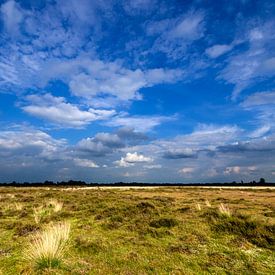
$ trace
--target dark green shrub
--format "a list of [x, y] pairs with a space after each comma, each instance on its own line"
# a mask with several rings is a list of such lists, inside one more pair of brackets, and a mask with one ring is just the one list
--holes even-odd
[[172, 218], [159, 218], [161, 219], [154, 220], [149, 223], [150, 226], [156, 228], [165, 227], [170, 228], [175, 226], [178, 225], [178, 221], [176, 219]]

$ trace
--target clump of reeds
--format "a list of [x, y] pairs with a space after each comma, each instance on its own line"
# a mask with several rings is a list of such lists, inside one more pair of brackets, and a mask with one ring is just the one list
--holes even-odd
[[222, 203], [221, 203], [219, 207], [219, 212], [223, 215], [227, 216], [231, 216], [231, 212], [229, 208], [225, 205]]
[[205, 201], [205, 205], [208, 207], [211, 207], [211, 204], [207, 198]]
[[27, 250], [26, 251], [26, 259], [31, 261], [39, 268], [53, 268], [59, 266], [63, 258], [65, 249], [68, 243], [70, 231], [70, 223], [66, 222], [64, 222], [49, 226], [43, 231], [36, 233]]
[[48, 204], [51, 208], [52, 206], [52, 208], [54, 212], [58, 212], [62, 210], [63, 206], [63, 202], [61, 202], [55, 199], [50, 199]]

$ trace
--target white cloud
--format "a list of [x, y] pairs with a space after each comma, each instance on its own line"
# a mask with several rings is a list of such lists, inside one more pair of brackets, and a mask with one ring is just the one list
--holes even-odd
[[241, 106], [249, 108], [250, 107], [252, 107], [262, 105], [271, 105], [269, 104], [275, 105], [275, 91], [268, 91], [264, 92], [258, 92], [251, 95], [246, 98], [241, 104]]
[[251, 133], [250, 136], [252, 138], [258, 138], [265, 135], [266, 134], [271, 130], [271, 126], [269, 125], [263, 125], [263, 126], [258, 128]]
[[83, 159], [78, 158], [74, 159], [74, 161], [77, 166], [89, 168], [98, 168], [99, 166], [94, 162], [88, 159]]
[[22, 157], [26, 161], [31, 155], [31, 157], [35, 156], [39, 158], [50, 160], [51, 159], [63, 159], [67, 157], [60, 152], [65, 148], [66, 144], [66, 140], [60, 140], [54, 139], [46, 133], [38, 130], [25, 129], [9, 131], [0, 131], [0, 154], [7, 157], [10, 156], [14, 156], [15, 158]]
[[145, 157], [145, 156], [136, 152], [133, 153], [127, 153], [125, 157], [121, 157], [121, 159], [117, 161], [115, 161], [115, 164], [121, 167], [127, 167], [132, 166], [137, 163], [153, 162], [153, 159], [149, 157]]
[[180, 175], [181, 174], [185, 174], [183, 175], [193, 173], [195, 170], [195, 168], [191, 167], [185, 167], [179, 170]]
[[162, 165], [158, 164], [154, 164], [150, 165], [144, 165], [143, 167], [147, 169], [161, 169], [162, 167]]
[[241, 172], [241, 168], [239, 166], [236, 166], [232, 167], [226, 167], [225, 171], [223, 172], [226, 174], [233, 174], [231, 173], [235, 174], [239, 174]]
[[212, 58], [216, 58], [230, 51], [230, 49], [231, 51], [233, 47], [232, 43], [231, 45], [215, 45], [210, 47], [205, 50], [207, 51], [205, 51], [208, 56]]
[[75, 105], [66, 102], [65, 98], [61, 97], [55, 97], [50, 94], [45, 94], [43, 95], [30, 95], [25, 98], [29, 105], [23, 106], [22, 109], [26, 112], [30, 114], [50, 121], [54, 123], [69, 127], [82, 127], [92, 122], [98, 120], [103, 120], [108, 118], [115, 114], [115, 111], [109, 110], [98, 110], [90, 108], [87, 110], [81, 110]]
[[272, 133], [275, 127], [275, 91], [268, 91], [264, 92], [259, 92], [252, 94], [245, 98], [245, 100], [239, 105], [247, 111], [251, 112], [255, 118], [255, 122], [257, 125], [257, 129], [252, 132], [250, 136], [253, 137], [259, 137], [268, 133]]
[[148, 35], [154, 36], [158, 35], [152, 49], [153, 52], [164, 52], [170, 58], [177, 59], [183, 56], [186, 51], [186, 48], [195, 41], [201, 38], [204, 34], [204, 14], [199, 11], [191, 11], [177, 18], [170, 19], [166, 19], [159, 21], [152, 22], [148, 24], [146, 30]]
[[[99, 60], [93, 61], [85, 62], [85, 73], [81, 72], [72, 76], [69, 85], [71, 90], [74, 95], [83, 97], [89, 99], [97, 98], [97, 96], [104, 96], [102, 103], [106, 105], [106, 101], [112, 104], [130, 100], [137, 100], [141, 99], [141, 95], [137, 92], [142, 88], [150, 87], [157, 84], [174, 82], [178, 81], [183, 74], [182, 70], [168, 70], [160, 68], [158, 69], [152, 69], [143, 71], [139, 69], [131, 70], [123, 67], [117, 62], [103, 62]], [[99, 105], [100, 100], [95, 102]], [[92, 99], [89, 103], [93, 104]]]
[[192, 41], [197, 39], [201, 37], [202, 35], [202, 25], [204, 17], [202, 13], [198, 12], [190, 12], [182, 18], [176, 22], [175, 26], [173, 26], [170, 30], [167, 35], [168, 38], [173, 39], [183, 39], [183, 41]]
[[10, 0], [1, 5], [1, 13], [3, 17], [5, 27], [10, 36], [14, 36], [19, 34], [20, 32], [20, 24], [23, 18], [22, 10], [21, 10], [19, 5], [13, 0]]
[[146, 132], [161, 124], [162, 123], [170, 121], [175, 119], [175, 116], [170, 117], [160, 116], [129, 116], [125, 114], [117, 116], [115, 116], [105, 124], [112, 127], [134, 127], [135, 130], [139, 132]]
[[228, 175], [235, 174], [240, 174], [247, 175], [253, 173], [257, 170], [257, 167], [255, 166], [242, 167], [238, 166], [235, 166], [231, 167], [226, 167], [224, 171], [224, 174]]
[[185, 153], [194, 154], [196, 150], [200, 150], [211, 149], [215, 148], [215, 147], [234, 140], [240, 136], [241, 129], [236, 126], [232, 126], [228, 125], [223, 126], [200, 124], [191, 134], [180, 135], [169, 141], [160, 140], [155, 143], [160, 144], [163, 148], [172, 149], [173, 152], [180, 152], [184, 151]]
[[241, 91], [248, 87], [257, 81], [261, 81], [274, 76], [275, 72], [275, 65], [272, 47], [269, 46], [275, 43], [275, 21], [264, 22], [261, 26], [255, 26], [245, 33], [245, 39], [248, 44], [248, 49], [230, 56], [227, 61], [228, 63], [222, 71], [218, 74], [218, 79], [222, 79], [229, 83], [233, 84], [235, 86], [232, 94], [233, 101], [237, 98]]

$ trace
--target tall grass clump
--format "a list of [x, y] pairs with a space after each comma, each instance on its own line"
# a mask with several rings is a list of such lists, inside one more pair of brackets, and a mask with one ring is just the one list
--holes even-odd
[[26, 258], [32, 262], [40, 269], [47, 268], [51, 268], [58, 267], [63, 259], [64, 251], [68, 242], [69, 238], [70, 228], [70, 223], [66, 222], [62, 222], [64, 223], [59, 223], [55, 225], [50, 226], [46, 229], [36, 234], [29, 246], [26, 252]]
[[222, 215], [230, 217], [231, 216], [231, 212], [229, 208], [222, 203], [221, 203], [219, 207], [219, 211], [221, 215], [222, 213]]
[[63, 206], [63, 202], [61, 202], [55, 199], [50, 199], [48, 204], [51, 208], [52, 206], [52, 208], [54, 212], [58, 212], [62, 210]]
[[40, 207], [34, 207], [33, 210], [34, 219], [36, 224], [39, 224], [43, 217], [47, 215], [47, 210], [42, 206], [38, 206]]
[[14, 206], [17, 211], [21, 211], [23, 208], [24, 207], [22, 203], [15, 203]]

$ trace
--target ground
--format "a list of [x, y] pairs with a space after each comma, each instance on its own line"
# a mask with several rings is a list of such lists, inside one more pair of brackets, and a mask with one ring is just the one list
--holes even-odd
[[[274, 274], [275, 264], [275, 189], [265, 189], [185, 188], [171, 187], [149, 188], [30, 188], [0, 187], [0, 274], [69, 274], [211, 274]], [[51, 225], [57, 224], [64, 221], [71, 225], [69, 240], [57, 264], [52, 267], [48, 267], [28, 257], [29, 246], [37, 235]]]

